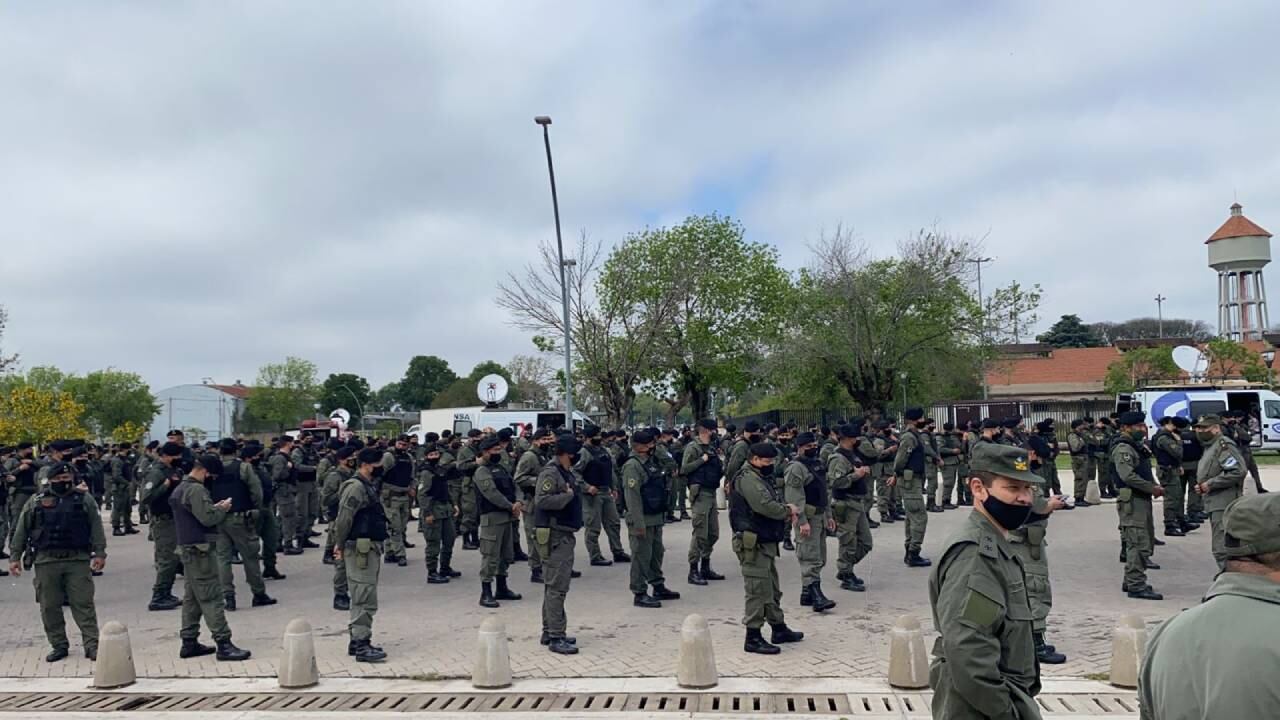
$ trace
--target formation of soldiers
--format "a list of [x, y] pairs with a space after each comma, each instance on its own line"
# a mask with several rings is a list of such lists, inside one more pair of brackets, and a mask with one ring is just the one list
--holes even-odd
[[[530, 583], [544, 585], [542, 643], [556, 653], [577, 653], [576, 640], [566, 634], [564, 603], [572, 578], [576, 534], [583, 530], [590, 565], [629, 564], [634, 607], [656, 608], [681, 598], [667, 583], [663, 534], [667, 526], [691, 520], [687, 583], [694, 588], [725, 579], [711, 564], [721, 533], [719, 504], [727, 501], [730, 544], [745, 578], [744, 650], [769, 655], [804, 637], [784, 620], [776, 564], [783, 551], [794, 551], [801, 570], [800, 604], [820, 613], [837, 606], [822, 587], [830, 537], [834, 537], [838, 588], [854, 593], [869, 590], [856, 568], [873, 550], [872, 528], [903, 521], [903, 563], [915, 569], [933, 566], [921, 553], [930, 514], [973, 505], [974, 456], [990, 445], [1024, 452], [1029, 472], [1044, 481], [1034, 488], [1032, 514], [1008, 533], [1008, 544], [1025, 572], [1034, 654], [1039, 663], [1060, 663], [1067, 659], [1044, 639], [1052, 597], [1044, 535], [1052, 512], [1090, 506], [1085, 496], [1090, 479], [1118, 503], [1125, 592], [1132, 598], [1161, 599], [1146, 581], [1156, 539], [1150, 498], [1165, 495], [1165, 536], [1181, 536], [1208, 520], [1214, 524], [1214, 556], [1222, 559], [1221, 514], [1238, 493], [1250, 463], [1234, 439], [1249, 431], [1241, 417], [1162, 418], [1160, 431], [1148, 441], [1141, 413], [1073, 420], [1065, 444], [1077, 479], [1072, 494], [1062, 494], [1055, 463], [1061, 448], [1051, 419], [1028, 429], [1020, 416], [941, 426], [915, 407], [898, 423], [877, 413], [828, 426], [726, 425], [707, 419], [683, 429], [606, 430], [592, 425], [570, 435], [549, 428], [432, 433], [371, 441], [281, 437], [268, 444], [227, 439], [201, 447], [187, 445], [179, 431], [137, 450], [129, 442], [102, 448], [76, 441], [54, 441], [40, 458], [29, 444], [3, 449], [10, 547], [26, 554], [26, 566], [54, 575], [55, 561], [79, 568], [37, 586], [54, 660], [67, 656], [61, 606], [67, 600], [91, 650], [92, 587], [78, 580], [79, 569], [100, 574], [106, 549], [93, 534], [44, 529], [54, 523], [93, 524], [99, 504], [111, 509], [112, 536], [133, 535], [144, 524], [153, 545], [156, 575], [149, 610], [182, 609], [182, 657], [213, 653], [225, 661], [249, 656], [231, 643], [225, 613], [238, 609], [233, 567], [241, 565], [254, 607], [276, 604], [263, 581], [284, 579], [276, 558], [321, 548], [321, 562], [333, 566], [333, 608], [350, 613], [350, 654], [361, 662], [381, 662], [387, 653], [371, 642], [381, 564], [407, 565], [412, 521], [423, 539], [427, 585], [455, 582], [462, 574], [453, 568], [455, 545], [480, 552], [479, 604], [487, 609], [523, 599], [510, 582], [513, 564], [528, 563]], [[70, 471], [72, 507], [94, 505], [90, 513], [43, 511], [60, 488], [47, 481], [54, 471]], [[218, 646], [210, 649], [197, 643], [201, 617]], [[177, 574], [183, 573], [186, 598], [171, 594]]]

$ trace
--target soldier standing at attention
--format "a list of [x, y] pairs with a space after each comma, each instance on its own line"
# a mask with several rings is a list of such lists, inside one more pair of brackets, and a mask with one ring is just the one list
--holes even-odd
[[108, 480], [112, 508], [111, 506], [112, 536], [120, 536], [139, 533], [133, 526], [132, 516], [133, 496], [132, 491], [133, 485], [128, 466], [127, 457], [132, 445], [123, 442], [109, 461]]
[[894, 473], [900, 480], [902, 500], [906, 515], [904, 563], [910, 567], [926, 567], [931, 565], [931, 561], [919, 555], [927, 527], [927, 515], [923, 498], [924, 489], [922, 485], [926, 471], [926, 449], [918, 428], [924, 416], [923, 408], [915, 407], [906, 410], [904, 414], [906, 426], [900, 440], [894, 463]]
[[956, 495], [957, 482], [959, 478], [959, 471], [964, 453], [964, 439], [951, 422], [943, 423], [943, 434], [939, 437], [938, 450], [942, 460], [942, 476], [943, 497], [942, 508], [946, 510], [957, 509], [957, 505], [952, 502], [952, 498]]
[[1059, 495], [1046, 495], [1051, 491], [1045, 469], [1052, 451], [1044, 435], [1039, 433], [1028, 437], [1030, 470], [1045, 480], [1044, 485], [1033, 486], [1032, 513], [1022, 527], [1010, 531], [1008, 538], [1024, 569], [1026, 576], [1026, 588], [1033, 615], [1033, 636], [1037, 660], [1042, 664], [1063, 664], [1067, 658], [1046, 642], [1047, 619], [1052, 607], [1052, 590], [1046, 540], [1048, 518], [1054, 511], [1069, 509]]
[[1111, 498], [1118, 498], [1118, 489], [1114, 484], [1112, 461], [1109, 450], [1112, 446], [1114, 438], [1120, 433], [1113, 427], [1111, 418], [1099, 418], [1097, 435], [1100, 446], [1104, 450], [1097, 461], [1100, 493], [1102, 497]]
[[459, 494], [460, 520], [460, 530], [463, 538], [462, 549], [467, 550], [479, 549], [479, 540], [477, 534], [477, 500], [474, 483], [474, 475], [479, 466], [478, 449], [482, 434], [480, 430], [474, 428], [467, 432], [467, 440], [459, 449], [456, 459], [456, 468], [461, 474], [461, 482]]
[[154, 546], [154, 562], [156, 570], [156, 578], [148, 610], [155, 611], [176, 609], [182, 606], [182, 601], [171, 594], [177, 571], [177, 538], [174, 526], [174, 517], [169, 500], [174, 488], [181, 482], [182, 474], [179, 466], [180, 460], [186, 448], [174, 442], [166, 442], [159, 450], [159, 458], [149, 466], [142, 492], [151, 522], [150, 537]]
[[926, 506], [927, 512], [942, 513], [943, 509], [938, 500], [938, 492], [940, 483], [942, 458], [939, 449], [939, 440], [935, 431], [935, 421], [931, 418], [925, 418], [922, 423], [920, 437], [925, 441], [924, 446], [927, 457], [925, 490], [924, 494], [927, 501]]
[[738, 473], [749, 458], [749, 448], [751, 444], [761, 441], [760, 426], [755, 420], [745, 422], [743, 434], [734, 442], [726, 456], [725, 472], [726, 494], [732, 494], [732, 487]]
[[[776, 565], [781, 542], [786, 535], [789, 522], [801, 514], [801, 508], [783, 503], [782, 494], [770, 476], [779, 450], [770, 443], [759, 441], [750, 447], [749, 459], [739, 473], [734, 492], [730, 499], [730, 521], [733, 532], [732, 547], [739, 560], [743, 576], [746, 596], [743, 623], [746, 628], [744, 652], [760, 654], [779, 654], [778, 644], [801, 641], [804, 635], [787, 627], [780, 603], [782, 595]], [[772, 626], [771, 641], [765, 641], [761, 630], [766, 621]]]
[[1280, 703], [1280, 684], [1259, 679], [1257, 670], [1280, 667], [1280, 625], [1275, 621], [1280, 611], [1280, 497], [1256, 494], [1236, 501], [1226, 512], [1224, 522], [1226, 566], [1205, 595], [1203, 603], [1168, 620], [1153, 633], [1146, 648], [1139, 679], [1140, 715], [1143, 720], [1176, 720], [1210, 718], [1273, 718]]
[[837, 526], [828, 502], [827, 470], [818, 456], [817, 437], [811, 432], [801, 432], [795, 439], [797, 454], [794, 460], [789, 462], [784, 472], [784, 495], [786, 503], [803, 510], [795, 519], [797, 526], [796, 551], [801, 570], [801, 605], [812, 607], [814, 612], [823, 612], [836, 606], [821, 590], [821, 574], [827, 562], [827, 532], [835, 530]]
[[1203, 457], [1204, 448], [1188, 418], [1175, 417], [1174, 421], [1176, 432], [1180, 435], [1183, 446], [1182, 456], [1183, 460], [1182, 469], [1183, 494], [1185, 499], [1185, 513], [1187, 524], [1197, 528], [1209, 519], [1208, 514], [1204, 512], [1203, 497], [1197, 492], [1199, 460]]
[[[839, 426], [840, 444], [831, 455], [825, 470], [825, 482], [829, 486], [832, 499], [832, 518], [838, 538], [837, 566], [841, 589], [856, 592], [866, 591], [865, 582], [857, 576], [855, 566], [871, 552], [873, 543], [865, 511], [871, 503], [871, 490], [867, 480], [870, 473], [865, 454], [869, 452], [874, 457], [876, 453], [874, 442], [861, 435], [859, 425], [852, 424]], [[889, 479], [890, 487], [894, 481]]]
[[268, 465], [271, 481], [275, 490], [275, 500], [280, 519], [280, 532], [283, 555], [300, 555], [307, 544], [316, 547], [309, 539], [300, 536], [297, 499], [297, 470], [291, 458], [294, 441], [287, 436], [281, 439], [279, 449], [268, 458]]
[[[661, 600], [678, 600], [681, 594], [666, 589], [662, 568], [665, 550], [662, 539], [666, 501], [666, 488], [663, 474], [651, 455], [657, 437], [649, 430], [643, 429], [635, 432], [631, 437], [632, 452], [623, 465], [622, 474], [632, 559], [630, 577], [630, 588], [633, 594], [633, 606], [649, 608], [661, 607]], [[647, 592], [652, 585], [652, 596]]]
[[12, 539], [16, 530], [18, 518], [29, 498], [37, 492], [36, 475], [38, 469], [34, 454], [34, 447], [32, 443], [23, 441], [17, 445], [15, 456], [8, 459], [4, 465], [5, 478], [9, 483], [8, 512], [8, 536], [11, 551], [14, 556], [20, 556], [22, 548], [12, 544]]
[[1102, 496], [1107, 497], [1102, 493], [1104, 481], [1101, 476], [1105, 471], [1107, 445], [1101, 431], [1101, 423], [1089, 416], [1084, 417], [1085, 424], [1082, 428], [1082, 433], [1088, 440], [1088, 454], [1086, 458], [1085, 470], [1086, 480], [1096, 482]]
[[241, 558], [246, 580], [252, 592], [252, 607], [275, 605], [277, 601], [266, 594], [259, 555], [261, 544], [257, 531], [258, 515], [263, 505], [262, 486], [251, 464], [238, 460], [236, 440], [224, 437], [218, 444], [223, 471], [209, 479], [206, 485], [214, 504], [230, 498], [231, 505], [224, 520], [218, 525], [216, 555], [220, 581], [224, 598], [224, 610], [236, 611], [236, 604], [232, 558], [233, 552]]
[[1226, 509], [1243, 494], [1243, 484], [1246, 472], [1246, 464], [1235, 442], [1225, 433], [1220, 415], [1202, 415], [1195, 423], [1195, 432], [1203, 448], [1203, 454], [1198, 463], [1196, 492], [1203, 497], [1204, 507], [1208, 512], [1212, 531], [1212, 552], [1220, 570], [1224, 569], [1227, 560], [1223, 519]]
[[1142, 447], [1146, 432], [1145, 413], [1138, 411], [1128, 411], [1118, 417], [1120, 432], [1113, 437], [1110, 461], [1114, 474], [1112, 481], [1117, 491], [1117, 508], [1125, 558], [1124, 590], [1131, 599], [1162, 600], [1163, 596], [1153, 590], [1147, 581], [1146, 569], [1155, 564], [1149, 562], [1153, 539], [1148, 533], [1152, 512], [1152, 497], [1162, 497], [1165, 490], [1156, 483], [1149, 460]]
[[1151, 440], [1150, 445], [1157, 463], [1157, 475], [1159, 483], [1164, 490], [1164, 535], [1169, 536], [1184, 536], [1182, 510], [1184, 503], [1182, 485], [1182, 463], [1183, 447], [1181, 437], [1177, 432], [1172, 417], [1165, 416], [1159, 419], [1160, 429]]
[[933, 646], [929, 685], [933, 691], [932, 709], [934, 718], [1014, 718], [1032, 720], [1041, 718], [1040, 708], [1034, 699], [1041, 687], [1033, 640], [1033, 615], [1027, 595], [1024, 569], [1008, 540], [1009, 531], [1022, 527], [1032, 512], [1032, 488], [1043, 484], [1042, 478], [1030, 472], [1027, 452], [1017, 448], [988, 443], [973, 447], [968, 483], [974, 507], [966, 523], [950, 539], [930, 577], [929, 591], [934, 623], [940, 634]]
[[[1058, 475], [1056, 460], [1060, 452], [1054, 420], [1050, 418], [1035, 424], [1036, 435], [1043, 444], [1039, 446], [1046, 452], [1042, 456], [1038, 450], [1037, 454], [1041, 463], [1040, 474], [1046, 481], [1045, 496], [1061, 494], [1062, 490]], [[1064, 504], [1064, 509], [1068, 508]]]
[[33, 495], [20, 510], [15, 524], [9, 572], [16, 577], [22, 574], [21, 553], [29, 548], [34, 552], [34, 585], [46, 636], [52, 648], [46, 659], [48, 663], [68, 658], [69, 641], [66, 635], [63, 605], [67, 604], [80, 631], [86, 659], [96, 660], [99, 633], [94, 602], [94, 584], [90, 573], [103, 571], [106, 557], [106, 540], [97, 506], [90, 494], [72, 488], [74, 472], [68, 463], [60, 462], [49, 467], [48, 487]]
[[328, 536], [326, 542], [329, 552], [329, 561], [334, 565], [333, 578], [333, 610], [350, 611], [350, 603], [345, 562], [338, 561], [333, 558], [335, 523], [331, 521], [337, 517], [340, 503], [340, 494], [342, 485], [355, 474], [355, 467], [357, 448], [352, 445], [345, 445], [335, 453], [322, 480], [321, 501], [325, 511], [331, 520], [327, 529]]
[[679, 471], [687, 480], [692, 509], [692, 540], [688, 556], [689, 568], [688, 583], [695, 585], [706, 585], [708, 581], [724, 580], [724, 576], [711, 568], [711, 556], [720, 535], [716, 502], [716, 493], [720, 486], [723, 471], [720, 459], [716, 451], [711, 445], [711, 436], [716, 430], [716, 421], [709, 419], [703, 419], [698, 422], [698, 440], [688, 444], [681, 459]]
[[293, 464], [297, 480], [297, 496], [296, 500], [298, 524], [298, 544], [304, 548], [319, 547], [310, 539], [320, 535], [313, 528], [319, 513], [319, 501], [317, 485], [319, 456], [314, 447], [313, 435], [307, 434], [302, 436], [290, 455], [290, 460]]
[[1250, 427], [1249, 414], [1241, 409], [1222, 413], [1226, 428], [1230, 429], [1230, 434], [1245, 462], [1247, 471], [1254, 481], [1256, 492], [1262, 494], [1267, 492], [1261, 482], [1258, 467], [1253, 455], [1252, 441], [1255, 434]]
[[566, 433], [554, 439], [554, 456], [541, 470], [536, 480], [536, 491], [533, 500], [536, 545], [531, 546], [532, 554], [541, 554], [544, 577], [544, 598], [542, 608], [542, 628], [541, 643], [556, 654], [577, 654], [576, 638], [566, 635], [567, 621], [564, 606], [573, 571], [575, 534], [583, 525], [582, 496], [577, 487], [577, 480], [572, 468], [577, 455], [581, 450], [581, 443], [571, 434]]
[[1089, 445], [1085, 418], [1072, 419], [1067, 440], [1074, 482], [1074, 498], [1076, 507], [1090, 507], [1093, 503], [1087, 502], [1085, 498], [1090, 478], [1089, 466], [1091, 461]]
[[[522, 500], [526, 507], [532, 508], [537, 488], [538, 477], [546, 463], [554, 457], [552, 449], [557, 439], [549, 428], [542, 427], [533, 432], [532, 441], [524, 444], [528, 447], [520, 455], [515, 468], [514, 479]], [[531, 572], [530, 583], [543, 583], [543, 572], [541, 554], [535, 550], [534, 524], [527, 521], [522, 525], [530, 551], [527, 558]], [[518, 545], [513, 550], [513, 556]]]
[[449, 490], [449, 482], [453, 464], [442, 464], [443, 451], [430, 438], [425, 447], [426, 451], [419, 469], [417, 495], [419, 507], [419, 528], [424, 538], [424, 553], [427, 570], [427, 584], [447, 584], [452, 577], [458, 577], [462, 574], [451, 569], [451, 562], [456, 530], [455, 520], [459, 510], [452, 502]]
[[382, 467], [383, 452], [375, 448], [364, 448], [357, 455], [357, 472], [345, 481], [340, 490], [337, 515], [334, 521], [334, 561], [345, 563], [350, 609], [348, 654], [360, 662], [381, 662], [387, 657], [382, 648], [371, 644], [372, 623], [378, 608], [377, 589], [384, 541], [389, 537], [384, 509], [376, 490], [375, 469]]
[[[184, 567], [184, 590], [180, 635], [182, 642], [180, 657], [187, 658], [216, 653], [216, 659], [222, 661], [240, 661], [248, 659], [251, 653], [234, 645], [231, 640], [232, 634], [225, 617], [218, 566], [215, 556], [218, 528], [233, 505], [230, 498], [214, 503], [205, 485], [223, 472], [222, 463], [216, 455], [206, 454], [198, 457], [190, 472], [170, 494], [168, 499], [175, 528], [176, 542]], [[198, 643], [201, 617], [215, 640], [216, 649]], [[160, 516], [153, 505], [153, 519], [158, 520]]]
[[[630, 562], [630, 557], [623, 549], [620, 533], [621, 523], [617, 507], [617, 487], [615, 480], [617, 465], [607, 449], [603, 447], [600, 428], [594, 425], [587, 425], [582, 432], [587, 442], [574, 468], [584, 480], [583, 504], [587, 552], [592, 566], [609, 566], [616, 562]], [[599, 544], [599, 537], [602, 526], [606, 533], [613, 557], [612, 561], [604, 557]]]
[[405, 534], [414, 497], [415, 461], [409, 449], [409, 435], [400, 435], [396, 440], [392, 450], [385, 453], [381, 460], [381, 483], [380, 497], [387, 520], [388, 535], [384, 560], [388, 564], [395, 563], [402, 567], [407, 566]]
[[[474, 483], [480, 517], [480, 548], [482, 559], [481, 579], [482, 593], [479, 603], [482, 607], [497, 608], [500, 600], [520, 600], [523, 596], [510, 590], [508, 583], [508, 568], [513, 561], [512, 520], [520, 516], [524, 508], [523, 503], [517, 499], [517, 489], [513, 478], [502, 465], [504, 453], [501, 441], [496, 434], [483, 437], [477, 447], [484, 461], [475, 470]], [[493, 588], [495, 578], [497, 585], [496, 593]]]

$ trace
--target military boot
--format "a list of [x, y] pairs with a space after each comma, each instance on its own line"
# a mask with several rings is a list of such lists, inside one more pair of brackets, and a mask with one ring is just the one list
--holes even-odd
[[124, 529], [125, 536], [126, 535], [140, 534], [140, 531], [131, 524], [127, 523]]
[[187, 659], [187, 658], [203, 656], [212, 654], [216, 652], [216, 648], [200, 644], [196, 638], [190, 639], [183, 639], [180, 651], [180, 658]]
[[1200, 528], [1202, 526], [1198, 523], [1192, 522], [1185, 518], [1179, 518], [1179, 528], [1183, 531], [1184, 535]]
[[943, 513], [943, 508], [935, 503], [933, 502], [929, 502], [926, 508], [927, 512], [934, 513]]
[[[544, 630], [541, 635], [540, 642], [541, 645], [545, 646], [549, 645], [552, 639], [546, 631]], [[568, 636], [563, 636], [559, 638], [571, 644], [576, 644], [576, 637]]]
[[301, 555], [303, 552], [302, 548], [298, 546], [297, 542], [294, 540], [286, 540], [281, 544], [283, 545], [281, 554], [291, 556]]
[[257, 593], [252, 596], [251, 607], [257, 607], [268, 606], [277, 604], [278, 601], [264, 593]]
[[1126, 591], [1127, 597], [1135, 599], [1152, 600], [1163, 600], [1163, 595], [1154, 591], [1155, 590], [1149, 585], [1137, 590], [1130, 590]]
[[224, 610], [228, 612], [233, 612], [237, 610], [236, 599], [234, 594], [224, 594]]
[[118, 537], [126, 535], [123, 528], [117, 527], [112, 527], [112, 537]]
[[667, 589], [663, 583], [659, 583], [652, 586], [652, 593], [653, 597], [659, 600], [673, 600], [680, 599], [680, 593]]
[[509, 600], [514, 601], [522, 599], [522, 595], [514, 592], [508, 587], [506, 576], [498, 576], [496, 579], [497, 583], [496, 585], [497, 589], [493, 596], [497, 600]]
[[637, 607], [648, 608], [662, 608], [662, 603], [658, 600], [645, 593], [639, 593], [634, 595], [633, 600], [633, 605]]
[[707, 580], [700, 574], [699, 564], [695, 562], [696, 563], [690, 563], [689, 569], [689, 573], [687, 578], [687, 582], [692, 585], [703, 586], [707, 585]]
[[864, 582], [851, 571], [850, 571], [845, 579], [841, 583], [840, 587], [845, 590], [856, 592], [864, 592], [866, 589]]
[[333, 565], [335, 561], [333, 557], [333, 545], [326, 545], [324, 549], [324, 553], [322, 557], [322, 563], [326, 565]]
[[892, 524], [896, 522], [896, 519], [892, 512], [888, 511], [880, 512], [880, 522], [883, 524]]
[[627, 552], [619, 552], [613, 553], [613, 561], [616, 563], [628, 563], [631, 561], [631, 557]]
[[442, 575], [438, 572], [438, 562], [427, 562], [427, 584], [443, 584], [449, 582], [449, 577]]
[[52, 649], [50, 653], [45, 657], [46, 662], [57, 662], [66, 659], [70, 653], [67, 647], [57, 647]]
[[494, 597], [492, 589], [492, 583], [488, 582], [482, 582], [482, 593], [479, 602], [480, 606], [488, 608], [496, 608], [501, 606]]
[[379, 663], [386, 659], [386, 653], [380, 648], [374, 646], [367, 640], [359, 641], [352, 654], [357, 662]]
[[349, 611], [350, 607], [350, 599], [348, 595], [344, 594], [335, 594], [333, 600], [332, 606], [334, 610], [343, 611]]
[[462, 574], [452, 568], [449, 562], [442, 562], [440, 568], [440, 574], [447, 578], [452, 578], [461, 577]]
[[803, 640], [805, 633], [789, 629], [785, 623], [771, 625], [772, 630], [770, 639], [772, 643], [777, 644], [796, 642]]
[[821, 589], [819, 582], [815, 582], [810, 586], [811, 590], [812, 608], [814, 612], [824, 612], [836, 606], [836, 603], [825, 596]]
[[775, 655], [780, 653], [781, 649], [776, 645], [770, 643], [764, 639], [760, 628], [748, 628], [746, 631], [746, 637], [744, 643], [744, 651], [750, 653], [769, 655]]
[[277, 568], [273, 567], [263, 571], [262, 576], [264, 579], [273, 580], [284, 580], [287, 576], [279, 572]]
[[543, 568], [540, 567], [531, 569], [530, 582], [534, 584], [542, 584], [544, 581], [542, 569]]
[[1067, 659], [1065, 655], [1056, 652], [1056, 648], [1051, 648], [1045, 644], [1043, 633], [1033, 633], [1035, 651], [1037, 660], [1042, 664], [1061, 664], [1065, 663]]
[[148, 606], [148, 611], [159, 611], [176, 609], [181, 607], [181, 601], [161, 593], [153, 593], [153, 596]]
[[932, 564], [930, 560], [921, 556], [919, 551], [907, 551], [903, 562], [910, 567], [928, 567]]
[[800, 606], [813, 606], [812, 591], [812, 585], [804, 585], [800, 594]]
[[558, 637], [549, 640], [546, 644], [549, 650], [554, 653], [568, 655], [577, 654], [579, 651], [576, 644], [568, 641], [568, 638]]
[[522, 548], [518, 535], [517, 535], [514, 541], [513, 554], [512, 558], [514, 562], [525, 562], [529, 560], [529, 557]]
[[782, 549], [788, 551], [794, 551], [795, 547], [789, 535], [784, 540], [782, 544]]
[[219, 661], [243, 661], [249, 659], [251, 655], [250, 651], [239, 648], [233, 644], [231, 639], [216, 642], [216, 659]]
[[1166, 525], [1164, 532], [1165, 536], [1182, 537], [1186, 534], [1179, 525]]
[[715, 571], [711, 568], [709, 556], [702, 559], [701, 564], [700, 573], [705, 580], [710, 581], [717, 581], [724, 580], [725, 576]]
[[348, 656], [355, 656], [361, 647], [366, 645], [376, 651], [380, 651], [384, 650], [381, 646], [373, 645], [370, 638], [365, 640], [349, 640], [348, 647]]

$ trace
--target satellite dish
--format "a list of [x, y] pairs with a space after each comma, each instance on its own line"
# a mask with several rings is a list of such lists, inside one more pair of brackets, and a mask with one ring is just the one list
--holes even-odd
[[331, 420], [337, 421], [342, 426], [347, 426], [350, 424], [351, 414], [346, 409], [340, 408], [332, 410], [328, 417]]
[[1178, 367], [1192, 377], [1195, 378], [1203, 375], [1208, 365], [1208, 360], [1205, 354], [1196, 347], [1183, 345], [1174, 348], [1172, 352], [1173, 361]]
[[500, 404], [505, 401], [509, 391], [508, 382], [499, 374], [490, 374], [481, 378], [477, 386], [477, 395], [480, 401], [490, 406]]

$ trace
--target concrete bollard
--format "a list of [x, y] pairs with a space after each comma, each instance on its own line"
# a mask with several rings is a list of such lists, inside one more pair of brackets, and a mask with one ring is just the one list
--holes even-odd
[[283, 636], [283, 654], [279, 665], [278, 678], [279, 686], [283, 688], [303, 688], [317, 685], [319, 678], [312, 628], [308, 621], [302, 618], [295, 618], [288, 623]]
[[727, 509], [727, 498], [723, 486], [716, 489], [716, 507], [721, 510]]
[[718, 674], [711, 634], [706, 619], [697, 613], [688, 615], [682, 624], [677, 673], [677, 682], [680, 687], [695, 689], [711, 688], [718, 684]]
[[491, 616], [485, 619], [480, 626], [476, 658], [472, 680], [473, 686], [480, 688], [504, 688], [512, 685], [512, 676], [505, 625], [499, 617]]
[[94, 674], [93, 687], [99, 689], [110, 689], [133, 685], [136, 681], [136, 670], [131, 650], [131, 644], [127, 627], [118, 621], [109, 621], [100, 629], [97, 659], [94, 666]]
[[1096, 480], [1090, 480], [1087, 484], [1085, 497], [1086, 501], [1092, 504], [1099, 504], [1102, 500], [1098, 483]]
[[1147, 641], [1147, 633], [1145, 623], [1140, 616], [1124, 615], [1119, 618], [1118, 623], [1113, 632], [1111, 662], [1109, 680], [1112, 685], [1124, 688], [1136, 688]]
[[929, 686], [929, 668], [923, 634], [919, 620], [913, 615], [907, 614], [899, 617], [892, 628], [888, 680], [892, 687], [906, 689], [921, 689]]

